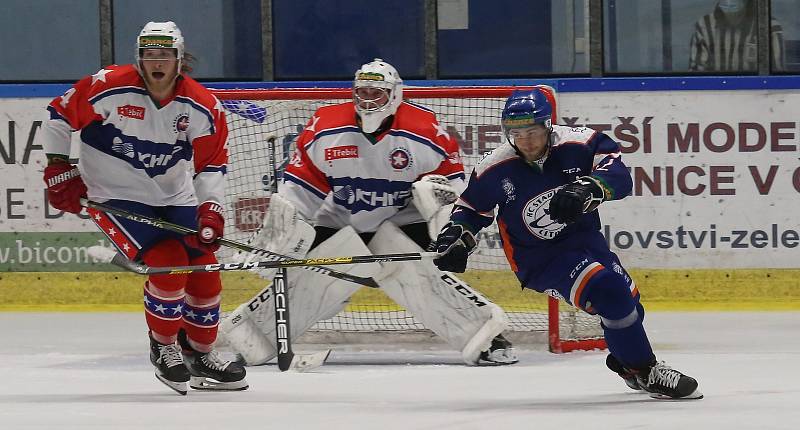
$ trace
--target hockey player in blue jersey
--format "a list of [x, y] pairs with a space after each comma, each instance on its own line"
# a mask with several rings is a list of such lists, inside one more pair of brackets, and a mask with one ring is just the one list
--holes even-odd
[[620, 375], [630, 388], [648, 391], [653, 397], [672, 399], [702, 399], [696, 380], [656, 360], [643, 326], [644, 310], [635, 284], [607, 243], [600, 231], [601, 226], [597, 208], [604, 201], [622, 199], [631, 192], [632, 179], [621, 159], [619, 145], [606, 135], [588, 128], [552, 125], [552, 106], [543, 89], [516, 90], [506, 102], [502, 115], [502, 125], [507, 141], [485, 156], [471, 174], [468, 185], [457, 202], [449, 223], [440, 231], [435, 246], [440, 256], [433, 262], [443, 271], [464, 272], [469, 254], [476, 246], [475, 234], [493, 222], [495, 212], [506, 255], [512, 269], [524, 287], [557, 297], [589, 313], [599, 315], [610, 353], [606, 360], [609, 368]]

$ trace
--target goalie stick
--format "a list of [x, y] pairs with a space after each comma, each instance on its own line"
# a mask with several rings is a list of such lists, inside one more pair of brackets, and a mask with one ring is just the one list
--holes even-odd
[[[289, 295], [287, 289], [287, 282], [288, 276], [286, 267], [280, 267], [273, 279], [272, 284], [274, 308], [275, 313], [277, 360], [279, 370], [286, 371], [290, 365], [294, 354], [291, 348], [289, 310]], [[269, 163], [271, 164], [272, 174], [270, 180], [270, 189], [273, 194], [278, 192], [278, 170], [275, 161], [275, 137], [271, 135], [268, 139]]]
[[[147, 224], [154, 227], [187, 235], [196, 234], [196, 230], [162, 220], [141, 215], [82, 198], [80, 203], [84, 206], [137, 222]], [[306, 266], [306, 270], [311, 270], [329, 276], [373, 288], [378, 288], [378, 284], [371, 278], [358, 276], [313, 264], [297, 264], [297, 266]], [[253, 247], [246, 244], [221, 238], [216, 240], [222, 245], [243, 251], [263, 256], [275, 260], [294, 260], [289, 257], [262, 249]], [[231, 269], [211, 270], [213, 271], [236, 270], [248, 270], [243, 268]], [[335, 264], [326, 261], [325, 265]], [[133, 272], [140, 273], [135, 268]], [[113, 264], [118, 264], [108, 259]], [[374, 260], [378, 262], [383, 260]], [[351, 262], [338, 264], [347, 264]]]

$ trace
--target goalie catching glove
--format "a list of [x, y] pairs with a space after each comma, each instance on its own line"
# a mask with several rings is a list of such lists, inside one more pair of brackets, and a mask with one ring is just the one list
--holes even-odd
[[412, 184], [412, 202], [428, 225], [429, 236], [433, 239], [442, 228], [449, 220], [449, 215], [452, 208], [452, 204], [458, 199], [459, 193], [457, 189], [451, 185], [450, 180], [446, 177], [442, 175], [431, 174], [423, 177]]
[[450, 222], [442, 229], [437, 238], [434, 247], [439, 256], [432, 261], [440, 270], [458, 273], [463, 273], [466, 268], [468, 257], [474, 250], [477, 245], [477, 241], [473, 233], [462, 225]]
[[565, 224], [574, 223], [581, 214], [588, 213], [596, 209], [598, 205], [605, 200], [605, 194], [604, 189], [596, 178], [589, 176], [578, 177], [574, 182], [566, 185], [557, 191], [551, 200], [549, 208], [550, 212], [549, 214], [551, 219], [556, 222]]

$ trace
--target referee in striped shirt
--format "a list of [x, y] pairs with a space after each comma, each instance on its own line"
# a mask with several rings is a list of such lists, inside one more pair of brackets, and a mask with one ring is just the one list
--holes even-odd
[[[700, 72], [733, 72], [748, 71], [753, 72], [757, 70], [757, 24], [755, 0], [719, 0], [712, 13], [703, 16], [695, 25], [695, 30], [690, 43], [690, 51], [689, 70]], [[771, 56], [771, 66], [773, 71], [785, 71], [785, 60], [783, 32], [779, 23], [773, 17], [770, 24]]]

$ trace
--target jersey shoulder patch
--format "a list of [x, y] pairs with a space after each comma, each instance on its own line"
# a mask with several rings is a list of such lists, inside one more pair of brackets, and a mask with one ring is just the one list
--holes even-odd
[[564, 144], [586, 144], [598, 133], [596, 130], [586, 127], [573, 127], [558, 125], [553, 125], [553, 145], [556, 146]]
[[505, 143], [489, 152], [485, 153], [483, 157], [475, 167], [475, 172], [477, 176], [480, 176], [493, 168], [503, 163], [519, 157], [513, 147], [509, 143]]

